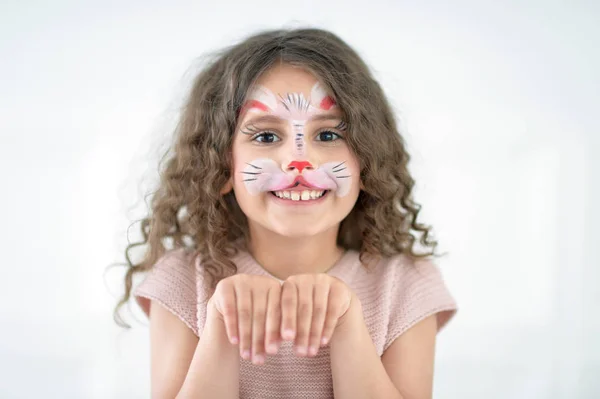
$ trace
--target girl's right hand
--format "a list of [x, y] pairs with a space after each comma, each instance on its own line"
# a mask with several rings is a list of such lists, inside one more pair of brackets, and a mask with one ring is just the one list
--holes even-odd
[[221, 280], [217, 285], [215, 292], [208, 302], [209, 311], [224, 322], [229, 341], [234, 345], [239, 343], [240, 356], [246, 360], [251, 360], [255, 365], [264, 363], [266, 354], [276, 354], [281, 341], [280, 329], [281, 323], [281, 309], [280, 302], [282, 286], [275, 278], [263, 276], [237, 274]]

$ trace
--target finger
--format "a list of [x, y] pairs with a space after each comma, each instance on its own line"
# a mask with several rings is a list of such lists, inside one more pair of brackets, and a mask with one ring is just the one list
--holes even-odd
[[287, 280], [283, 283], [281, 295], [281, 310], [282, 314], [281, 335], [284, 340], [289, 341], [294, 339], [296, 335], [296, 330], [297, 298], [297, 290], [296, 285], [292, 282]]
[[309, 355], [314, 356], [316, 355], [321, 344], [321, 340], [325, 321], [327, 314], [328, 299], [330, 288], [329, 284], [325, 281], [319, 281], [314, 287], [313, 309], [312, 322], [309, 339], [309, 347], [308, 351]]
[[281, 307], [280, 303], [281, 297], [281, 286], [278, 283], [269, 290], [268, 294], [267, 307], [266, 326], [265, 349], [268, 354], [276, 354], [277, 352], [280, 341], [281, 313]]
[[233, 344], [239, 344], [238, 326], [237, 315], [236, 293], [233, 286], [230, 282], [224, 281], [216, 290], [218, 301], [218, 306], [224, 318], [224, 321], [229, 341]]
[[309, 337], [312, 321], [313, 306], [314, 284], [311, 282], [305, 282], [297, 285], [298, 289], [298, 307], [296, 333], [296, 352], [298, 355], [305, 356], [308, 352]]
[[238, 316], [238, 327], [240, 342], [239, 348], [241, 357], [246, 360], [250, 359], [251, 340], [252, 338], [251, 334], [252, 310], [252, 299], [250, 290], [247, 284], [243, 282], [236, 284], [236, 293]]
[[331, 286], [328, 298], [327, 313], [322, 334], [321, 345], [325, 345], [330, 342], [332, 336], [339, 319], [340, 318], [347, 303], [347, 294], [345, 290], [337, 289], [333, 286]]
[[265, 290], [253, 290], [252, 293], [253, 319], [252, 317], [252, 344], [251, 348], [252, 352], [252, 362], [255, 364], [260, 364], [264, 363], [265, 335], [265, 320], [267, 305], [267, 296], [268, 292]]

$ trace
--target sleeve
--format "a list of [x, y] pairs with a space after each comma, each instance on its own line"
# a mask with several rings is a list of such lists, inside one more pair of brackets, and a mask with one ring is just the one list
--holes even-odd
[[197, 301], [197, 274], [193, 256], [186, 252], [184, 248], [178, 248], [167, 252], [157, 261], [143, 281], [134, 291], [134, 296], [137, 302], [146, 315], [150, 318], [150, 302], [155, 301], [159, 303], [180, 319], [198, 336]]
[[417, 323], [432, 315], [437, 316], [438, 333], [453, 318], [457, 311], [457, 303], [449, 291], [437, 266], [429, 260], [419, 260], [412, 262], [403, 262], [397, 265], [391, 292], [392, 298], [390, 302], [391, 306], [389, 325], [384, 347], [384, 351], [393, 343], [395, 339]]

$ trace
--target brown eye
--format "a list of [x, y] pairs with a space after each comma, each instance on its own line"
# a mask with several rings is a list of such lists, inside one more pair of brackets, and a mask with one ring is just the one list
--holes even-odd
[[268, 132], [264, 132], [257, 135], [253, 138], [253, 140], [261, 143], [271, 143], [281, 140], [274, 133]]
[[317, 136], [317, 141], [323, 141], [327, 142], [330, 141], [334, 141], [341, 138], [341, 136], [336, 133], [332, 131], [322, 131], [324, 132], [320, 132]]

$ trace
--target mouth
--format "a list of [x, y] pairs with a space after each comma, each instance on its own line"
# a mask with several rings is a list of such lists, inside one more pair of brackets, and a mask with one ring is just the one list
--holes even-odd
[[330, 190], [300, 190], [302, 191], [294, 190], [283, 190], [281, 191], [275, 191], [269, 192], [273, 195], [283, 200], [296, 201], [312, 201], [320, 199], [324, 197]]
[[286, 186], [286, 190], [281, 190], [283, 191], [287, 191], [287, 190], [301, 186], [304, 188], [308, 189], [308, 191], [318, 191], [316, 192], [326, 191], [312, 185], [306, 181], [302, 175], [300, 175], [295, 178], [294, 182], [287, 187]]

